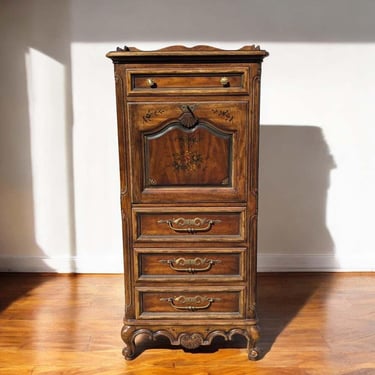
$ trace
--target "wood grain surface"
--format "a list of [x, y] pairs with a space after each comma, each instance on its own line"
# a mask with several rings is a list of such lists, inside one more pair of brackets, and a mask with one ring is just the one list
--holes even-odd
[[125, 361], [121, 354], [123, 345], [120, 335], [123, 311], [123, 275], [66, 275], [10, 274], [0, 274], [0, 374], [33, 375], [62, 374], [80, 374], [177, 375], [181, 374], [204, 375], [242, 375], [246, 374], [269, 375], [300, 374], [317, 375], [375, 375], [375, 274], [344, 273], [340, 274], [260, 274], [258, 282], [258, 309], [262, 333], [259, 345], [263, 357], [255, 362], [247, 360], [246, 339], [239, 335], [233, 342], [223, 342], [218, 336], [210, 346], [191, 351], [171, 346], [168, 340], [163, 338], [154, 342], [138, 336], [137, 357], [132, 361]]

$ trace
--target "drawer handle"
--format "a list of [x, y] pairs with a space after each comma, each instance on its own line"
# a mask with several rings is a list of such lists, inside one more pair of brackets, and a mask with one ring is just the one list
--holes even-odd
[[205, 258], [199, 258], [199, 257], [192, 259], [181, 258], [170, 260], [160, 260], [160, 263], [168, 264], [171, 269], [178, 272], [185, 272], [192, 273], [209, 271], [215, 263], [221, 263], [221, 260], [212, 260]]
[[171, 219], [165, 220], [158, 220], [158, 224], [166, 223], [173, 231], [181, 233], [182, 232], [189, 233], [193, 234], [197, 232], [206, 232], [210, 230], [215, 223], [220, 223], [222, 220], [209, 220], [205, 218], [200, 218], [188, 219], [182, 218]]
[[148, 86], [151, 88], [156, 88], [157, 86], [156, 82], [153, 80], [149, 78], [148, 77], [147, 82]]
[[213, 302], [221, 300], [218, 298], [213, 298], [198, 296], [192, 297], [188, 297], [181, 295], [183, 296], [175, 297], [161, 298], [160, 301], [163, 302], [168, 302], [175, 310], [182, 311], [192, 311], [192, 312], [200, 310], [204, 310], [210, 308]]
[[223, 87], [229, 87], [230, 85], [229, 79], [226, 77], [221, 77], [220, 82]]

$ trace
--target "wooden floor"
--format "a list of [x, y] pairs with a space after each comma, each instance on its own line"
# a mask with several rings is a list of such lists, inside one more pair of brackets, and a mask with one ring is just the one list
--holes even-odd
[[140, 350], [137, 358], [127, 363], [121, 355], [122, 343], [120, 338], [123, 304], [122, 275], [84, 275], [74, 276], [50, 275], [0, 274], [0, 375], [9, 374], [24, 375], [70, 374], [188, 375], [242, 375], [246, 374], [269, 375], [299, 374], [346, 375], [364, 375], [375, 374], [375, 274], [313, 274], [260, 274], [259, 279], [259, 292], [258, 307], [262, 331], [261, 347], [264, 356], [258, 362], [250, 362], [247, 358], [246, 343], [241, 336], [229, 344], [217, 339], [211, 348], [191, 352], [170, 346], [166, 341], [150, 342], [146, 340], [139, 343]]

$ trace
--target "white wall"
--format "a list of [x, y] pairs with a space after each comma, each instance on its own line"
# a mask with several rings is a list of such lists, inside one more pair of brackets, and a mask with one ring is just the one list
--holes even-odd
[[368, 0], [285, 0], [183, 0], [106, 0], [49, 1], [45, 0], [2, 0], [0, 15], [1, 48], [0, 73], [0, 271], [122, 272], [121, 229], [113, 68], [105, 53], [125, 44], [144, 49], [154, 49], [172, 44], [209, 44], [224, 48], [238, 48], [245, 44], [259, 44], [270, 53], [263, 66], [261, 122], [259, 249], [259, 271], [292, 270], [375, 270], [375, 238], [372, 227], [375, 208], [374, 111], [375, 85], [375, 2]]

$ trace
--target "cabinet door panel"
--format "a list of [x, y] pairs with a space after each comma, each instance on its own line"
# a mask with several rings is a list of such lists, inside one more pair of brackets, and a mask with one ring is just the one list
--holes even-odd
[[151, 135], [144, 135], [145, 147], [145, 181], [146, 185], [155, 187], [182, 186], [228, 186], [231, 179], [232, 172], [231, 168], [232, 138], [231, 134], [227, 134], [203, 123], [198, 124], [193, 130], [187, 130], [177, 123], [173, 123], [161, 131]]
[[235, 102], [201, 102], [192, 104], [186, 103], [134, 103], [128, 104], [129, 121], [131, 125], [130, 136], [133, 145], [138, 146], [132, 148], [132, 163], [134, 167], [132, 171], [134, 184], [133, 201], [141, 203], [158, 203], [175, 199], [181, 202], [196, 201], [246, 201], [246, 187], [245, 172], [247, 168], [247, 135], [248, 130], [246, 126], [248, 101], [237, 101]]

